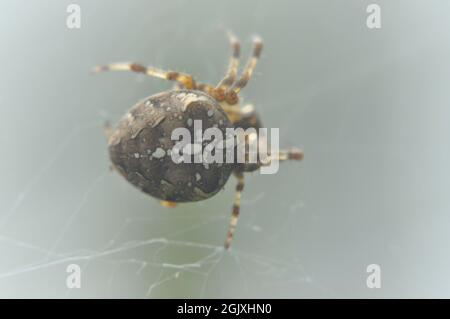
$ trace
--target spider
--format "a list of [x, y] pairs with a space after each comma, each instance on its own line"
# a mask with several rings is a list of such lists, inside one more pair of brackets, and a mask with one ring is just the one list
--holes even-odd
[[[176, 82], [176, 88], [149, 97], [137, 103], [120, 121], [116, 129], [106, 125], [105, 130], [108, 140], [109, 153], [113, 167], [132, 184], [151, 196], [160, 199], [162, 206], [175, 207], [177, 203], [198, 201], [210, 198], [223, 188], [232, 173], [237, 180], [231, 218], [224, 246], [229, 248], [235, 232], [240, 212], [241, 194], [244, 188], [244, 173], [256, 171], [264, 165], [261, 161], [252, 163], [211, 164], [206, 167], [200, 163], [174, 163], [168, 156], [174, 146], [174, 142], [169, 139], [170, 134], [176, 127], [186, 127], [192, 132], [192, 119], [200, 119], [205, 127], [216, 127], [223, 131], [229, 127], [246, 129], [251, 128], [260, 129], [262, 125], [258, 115], [251, 104], [241, 107], [239, 95], [251, 78], [262, 51], [263, 43], [259, 37], [254, 37], [252, 53], [238, 78], [240, 50], [240, 41], [230, 32], [228, 36], [232, 51], [227, 72], [218, 84], [214, 85], [196, 82], [190, 74], [163, 70], [134, 63], [114, 63], [93, 68], [94, 73], [105, 71], [129, 71]], [[295, 148], [269, 155], [270, 160], [303, 160], [303, 150]]]

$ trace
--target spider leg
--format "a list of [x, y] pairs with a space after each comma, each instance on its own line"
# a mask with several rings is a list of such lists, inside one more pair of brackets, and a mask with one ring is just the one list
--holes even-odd
[[140, 73], [150, 76], [172, 81], [176, 81], [186, 89], [196, 89], [196, 84], [192, 76], [188, 74], [171, 71], [166, 71], [159, 69], [151, 67], [146, 67], [142, 65], [135, 63], [113, 63], [108, 65], [98, 66], [93, 69], [93, 72], [96, 73], [107, 71], [126, 71]]
[[216, 93], [216, 91], [215, 87], [209, 84], [201, 83], [197, 83], [197, 85], [196, 89], [204, 92], [214, 97], [215, 97]]
[[259, 37], [255, 37], [253, 41], [253, 49], [252, 54], [249, 59], [244, 69], [241, 74], [240, 78], [232, 85], [229, 91], [234, 91], [234, 93], [238, 94], [242, 88], [246, 86], [251, 77], [259, 59], [263, 46], [263, 42]]
[[108, 121], [104, 123], [103, 128], [104, 133], [108, 141], [111, 136], [113, 132], [113, 129], [110, 123]]
[[170, 208], [174, 208], [178, 205], [176, 204], [178, 203], [164, 200], [161, 200], [160, 203], [163, 207]]
[[262, 163], [263, 166], [270, 165], [270, 162], [274, 159], [279, 160], [277, 161], [296, 160], [301, 160], [304, 158], [304, 154], [303, 150], [296, 148], [292, 148], [288, 150], [280, 150], [278, 153], [270, 155], [267, 161], [264, 161], [267, 163]]
[[[219, 102], [225, 101], [225, 95], [226, 91], [233, 83], [236, 79], [239, 64], [240, 48], [240, 43], [238, 39], [230, 32], [228, 32], [228, 36], [232, 52], [226, 75], [224, 77], [215, 87], [211, 85], [207, 84], [198, 84], [196, 88], [208, 94], [214, 98]], [[235, 99], [232, 100], [235, 102]]]
[[240, 172], [235, 174], [238, 181], [236, 188], [235, 197], [232, 212], [232, 214], [229, 227], [226, 240], [224, 245], [225, 249], [229, 249], [235, 231], [239, 216], [240, 212], [240, 202], [242, 191], [244, 187], [244, 177], [243, 173]]
[[217, 84], [216, 89], [220, 88], [225, 89], [232, 85], [236, 78], [239, 64], [240, 48], [240, 43], [238, 39], [230, 32], [228, 32], [228, 36], [232, 50], [232, 53], [228, 67], [228, 71], [222, 80]]

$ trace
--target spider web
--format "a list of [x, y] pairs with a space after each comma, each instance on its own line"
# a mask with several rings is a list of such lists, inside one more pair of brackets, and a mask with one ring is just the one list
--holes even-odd
[[[8, 226], [19, 215], [36, 223], [41, 230], [47, 226], [39, 220], [39, 213], [26, 209], [39, 199], [38, 190], [46, 185], [49, 173], [71, 152], [84, 152], [82, 143], [75, 147], [75, 141], [101, 134], [100, 121], [71, 129], [59, 143], [55, 151], [36, 172], [15, 197], [8, 210], [2, 216], [0, 223], [2, 233], [0, 239], [4, 260], [17, 261], [10, 266], [2, 264], [0, 275], [0, 285], [3, 296], [8, 296], [8, 285], [25, 288], [30, 283], [39, 282], [42, 275], [50, 281], [50, 292], [47, 285], [39, 286], [30, 294], [23, 290], [21, 296], [33, 296], [38, 290], [40, 295], [62, 297], [86, 296], [85, 285], [88, 291], [87, 296], [126, 296], [149, 297], [174, 296], [183, 297], [254, 296], [255, 285], [266, 290], [261, 296], [271, 296], [274, 288], [286, 282], [315, 286], [313, 278], [309, 277], [295, 256], [291, 258], [279, 258], [262, 253], [254, 253], [240, 249], [237, 238], [231, 251], [224, 251], [222, 244], [230, 216], [229, 205], [220, 205], [220, 210], [214, 201], [189, 205], [189, 213], [182, 207], [169, 212], [139, 194], [114, 173], [107, 170], [105, 150], [99, 150], [95, 157], [105, 161], [104, 172], [91, 176], [85, 187], [75, 188], [70, 195], [78, 199], [76, 203], [62, 212], [60, 227], [52, 228], [46, 236], [50, 239], [47, 246], [35, 244], [33, 240], [22, 240], [8, 235]], [[251, 211], [264, 200], [264, 192], [243, 200], [242, 210], [252, 218], [241, 218], [238, 239], [245, 232], [251, 232], [255, 238], [265, 237], [264, 231], [258, 224], [258, 214]], [[150, 207], [137, 212], [130, 208], [127, 212], [122, 211], [126, 205], [116, 207], [117, 213], [99, 199], [108, 197], [106, 191], [108, 183], [113, 183], [121, 189], [122, 196], [136, 197]], [[116, 219], [117, 226], [104, 228], [105, 234], [102, 238], [91, 238], [88, 244], [73, 249], [80, 236], [92, 237], [93, 227], [86, 230], [84, 226], [92, 222], [92, 215], [99, 214], [104, 218]], [[79, 264], [82, 270], [82, 289], [74, 290], [64, 288], [65, 267], [70, 264]], [[288, 215], [300, 214], [303, 204], [300, 200], [289, 206]], [[194, 234], [207, 232], [211, 226], [224, 230], [211, 236], [200, 237]], [[235, 277], [232, 291], [223, 286], [223, 276]], [[122, 285], [124, 281], [136, 283], [125, 293]], [[95, 287], [88, 282], [103, 272], [102, 279], [98, 279]], [[51, 211], [52, 201], [48, 201], [45, 208]], [[289, 220], [277, 230], [289, 227]], [[190, 285], [190, 289], [177, 290], [184, 285]], [[207, 242], [214, 237], [217, 244]], [[71, 167], [75, 172], [84, 168]], [[209, 205], [216, 206], [213, 214]]]

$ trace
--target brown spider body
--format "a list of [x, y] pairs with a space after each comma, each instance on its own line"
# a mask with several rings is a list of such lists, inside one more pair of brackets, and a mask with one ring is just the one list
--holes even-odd
[[233, 126], [217, 101], [203, 92], [191, 90], [175, 90], [161, 93], [151, 96], [136, 104], [120, 121], [116, 129], [109, 137], [109, 152], [114, 168], [130, 182], [144, 192], [158, 199], [173, 202], [188, 202], [204, 200], [214, 195], [224, 186], [232, 171], [232, 164], [224, 163], [211, 163], [206, 167], [201, 163], [175, 163], [171, 158], [170, 154], [176, 142], [171, 139], [171, 134], [175, 128], [185, 127], [194, 136], [194, 120], [201, 120], [203, 129], [218, 127], [225, 136], [225, 129]]
[[[225, 244], [225, 249], [229, 247], [235, 231], [240, 210], [241, 193], [244, 187], [244, 173], [258, 170], [263, 164], [258, 161], [254, 163], [225, 163], [213, 163], [206, 165], [202, 163], [175, 163], [168, 154], [173, 151], [175, 141], [171, 140], [171, 134], [175, 128], [186, 128], [195, 137], [192, 121], [201, 120], [203, 130], [216, 126], [225, 136], [227, 128], [257, 129], [252, 135], [245, 135], [245, 141], [247, 145], [258, 139], [258, 129], [263, 126], [252, 105], [239, 106], [239, 93], [252, 76], [262, 49], [262, 42], [258, 37], [254, 41], [253, 52], [242, 72], [241, 76], [237, 78], [240, 50], [239, 41], [230, 33], [232, 52], [227, 74], [216, 86], [196, 82], [191, 75], [172, 71], [166, 71], [133, 63], [117, 63], [95, 68], [94, 72], [107, 71], [130, 71], [177, 82], [179, 89], [160, 93], [149, 97], [138, 103], [121, 119], [116, 129], [106, 128], [110, 157], [114, 168], [132, 184], [151, 196], [160, 199], [164, 206], [174, 207], [175, 203], [198, 201], [210, 198], [223, 188], [232, 172], [237, 179], [236, 190], [231, 219]], [[288, 151], [281, 151], [276, 154], [270, 154], [269, 160], [299, 160], [303, 158], [303, 151], [296, 149]]]

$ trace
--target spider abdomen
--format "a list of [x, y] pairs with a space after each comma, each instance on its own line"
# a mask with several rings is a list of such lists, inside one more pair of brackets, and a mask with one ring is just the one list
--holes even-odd
[[[191, 137], [195, 139], [194, 124], [201, 123], [202, 134], [208, 128], [217, 127], [225, 137], [226, 129], [233, 127], [226, 114], [215, 100], [203, 92], [191, 90], [175, 90], [160, 93], [149, 97], [138, 103], [121, 119], [118, 125], [109, 138], [109, 154], [114, 167], [132, 184], [148, 194], [159, 199], [174, 202], [187, 202], [203, 200], [211, 197], [221, 189], [229, 178], [233, 168], [231, 164], [223, 163], [207, 163], [203, 162], [195, 163], [193, 157], [191, 162], [175, 162], [172, 156], [177, 140], [172, 139], [172, 134], [176, 128], [183, 128], [188, 130]], [[202, 153], [204, 146], [208, 143], [201, 143]]]

